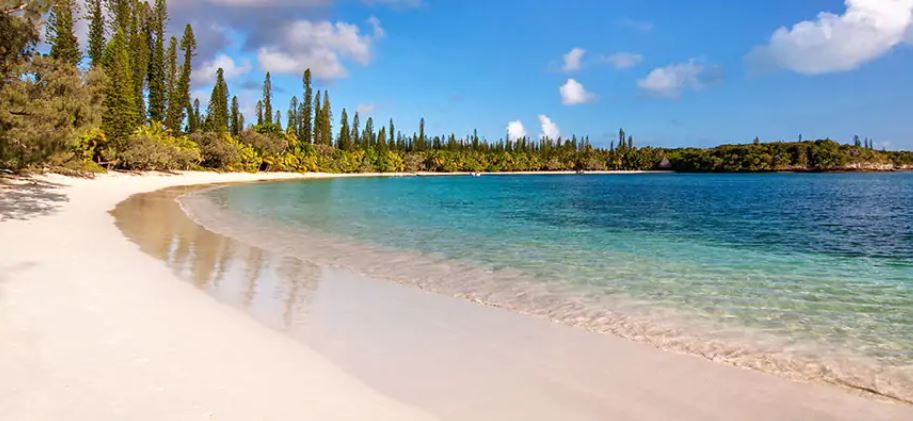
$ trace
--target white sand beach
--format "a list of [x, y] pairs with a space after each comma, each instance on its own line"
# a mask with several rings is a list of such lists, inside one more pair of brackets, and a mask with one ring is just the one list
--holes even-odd
[[171, 272], [164, 262], [144, 253], [115, 226], [110, 210], [132, 195], [173, 186], [302, 177], [290, 174], [180, 173], [176, 175], [106, 174], [91, 180], [48, 175], [0, 191], [0, 409], [0, 420], [124, 420], [455, 419], [630, 419], [634, 420], [779, 419], [897, 420], [913, 418], [913, 405], [874, 398], [826, 384], [802, 383], [688, 356], [664, 352], [643, 344], [589, 332], [392, 283], [324, 269], [314, 315], [324, 329], [306, 338], [297, 338], [267, 327], [235, 307], [221, 303]]

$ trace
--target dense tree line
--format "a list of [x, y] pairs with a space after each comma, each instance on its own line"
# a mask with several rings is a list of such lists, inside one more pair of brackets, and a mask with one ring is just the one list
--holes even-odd
[[[314, 88], [310, 70], [302, 74], [301, 97], [293, 96], [283, 118], [273, 99], [272, 76], [267, 72], [252, 120], [246, 120], [237, 97], [232, 96], [222, 68], [217, 70], [206, 109], [201, 111], [199, 98], [191, 98], [191, 79], [197, 43], [192, 26], [186, 25], [180, 38], [165, 33], [168, 16], [166, 0], [88, 0], [83, 10], [76, 10], [76, 0], [25, 1], [0, 0], [0, 167], [16, 171], [32, 168], [91, 170], [110, 168], [146, 170], [206, 168], [235, 171], [279, 170], [343, 172], [629, 170], [672, 169], [683, 171], [746, 171], [825, 170], [859, 168], [881, 169], [913, 164], [911, 153], [876, 151], [868, 139], [844, 146], [828, 140], [806, 142], [727, 145], [711, 149], [667, 149], [638, 146], [622, 129], [608, 148], [593, 147], [587, 137], [484, 140], [475, 133], [463, 136], [427, 133], [424, 119], [419, 120], [417, 133], [402, 133], [391, 120], [379, 123], [342, 108], [335, 118], [329, 91]], [[88, 40], [84, 55], [73, 32], [76, 19], [89, 21]], [[34, 51], [43, 27], [50, 48], [46, 55]]]

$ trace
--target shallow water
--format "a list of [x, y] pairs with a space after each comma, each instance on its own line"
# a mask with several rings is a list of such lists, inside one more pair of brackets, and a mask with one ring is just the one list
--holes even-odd
[[232, 186], [191, 196], [184, 202], [201, 222], [218, 231], [313, 261], [336, 265], [432, 290], [547, 318], [601, 332], [609, 332], [675, 350], [794, 377], [820, 379], [910, 400], [913, 368], [913, 174], [628, 175], [622, 176], [513, 176], [339, 179]]

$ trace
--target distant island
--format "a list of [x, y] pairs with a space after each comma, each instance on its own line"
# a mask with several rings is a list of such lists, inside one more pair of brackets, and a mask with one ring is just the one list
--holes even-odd
[[[429, 135], [422, 118], [417, 133], [399, 132], [392, 120], [376, 125], [370, 116], [362, 123], [358, 111], [350, 118], [346, 108], [334, 120], [329, 92], [313, 89], [310, 69], [303, 71], [301, 100], [293, 96], [285, 115], [274, 108], [270, 74], [266, 72], [261, 99], [256, 103], [254, 120], [247, 124], [236, 95], [230, 96], [223, 70], [219, 67], [205, 111], [200, 109], [200, 100], [191, 98], [191, 77], [197, 45], [192, 26], [187, 24], [180, 40], [165, 33], [167, 3], [117, 2], [109, 17], [99, 1], [91, 1], [84, 17], [89, 21], [88, 47], [84, 57], [74, 31], [74, 2], [61, 1], [49, 6], [47, 2], [32, 2], [2, 15], [2, 25], [19, 36], [3, 40], [0, 73], [0, 169], [10, 172], [44, 171], [97, 172], [107, 169], [140, 170], [183, 170], [327, 172], [332, 173], [414, 172], [482, 172], [664, 170], [696, 172], [825, 171], [889, 171], [913, 169], [913, 152], [877, 151], [868, 139], [844, 146], [828, 139], [802, 142], [759, 142], [706, 149], [641, 147], [622, 130], [609, 147], [594, 147], [588, 137], [548, 138], [504, 138], [491, 142], [474, 133], [459, 137], [455, 134]], [[47, 33], [48, 55], [36, 52], [42, 28]]]

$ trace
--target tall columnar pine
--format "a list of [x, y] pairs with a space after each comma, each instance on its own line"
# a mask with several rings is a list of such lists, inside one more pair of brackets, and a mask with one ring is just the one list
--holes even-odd
[[287, 124], [286, 129], [288, 133], [293, 134], [297, 136], [299, 129], [298, 125], [300, 120], [299, 121], [298, 113], [300, 108], [298, 101], [297, 96], [293, 96], [290, 100], [289, 107], [287, 111]]
[[281, 113], [278, 109], [275, 114], [275, 116], [273, 120], [275, 122], [274, 125], [279, 133], [280, 132], [282, 131], [281, 118]]
[[203, 117], [200, 111], [200, 102], [198, 98], [195, 98], [192, 104], [188, 103], [187, 110], [188, 117], [187, 132], [190, 133], [198, 132], [202, 127], [203, 121]]
[[364, 148], [360, 134], [360, 117], [358, 112], [356, 111], [352, 120], [351, 133], [350, 137], [355, 148]]
[[143, 96], [149, 65], [150, 52], [149, 48], [148, 27], [148, 18], [150, 11], [148, 3], [143, 2], [133, 3], [130, 26], [130, 46], [131, 70], [133, 74], [133, 78], [136, 104], [138, 115], [145, 119], [146, 114], [145, 103]]
[[263, 107], [263, 105], [262, 100], [258, 100], [255, 106], [255, 113], [257, 117], [257, 125], [261, 125], [264, 124]]
[[104, 92], [104, 104], [105, 110], [102, 120], [102, 127], [108, 138], [117, 148], [124, 147], [128, 137], [139, 123], [135, 105], [135, 94], [126, 37], [122, 29], [118, 29], [112, 37], [106, 48], [104, 58], [104, 69], [107, 76], [107, 80]]
[[166, 94], [164, 106], [165, 112], [164, 118], [166, 127], [170, 127], [169, 120], [169, 113], [171, 109], [171, 103], [178, 101], [176, 87], [178, 79], [177, 54], [177, 47], [178, 43], [176, 37], [171, 36], [169, 42], [164, 69], [165, 83], [165, 94]]
[[76, 7], [75, 0], [53, 0], [53, 5], [50, 12], [47, 27], [47, 38], [50, 45], [50, 56], [54, 58], [70, 64], [74, 67], [78, 65], [81, 60], [81, 54], [79, 48], [77, 39], [74, 32], [74, 11]]
[[272, 114], [272, 110], [271, 99], [272, 95], [271, 90], [271, 77], [269, 72], [267, 72], [265, 78], [262, 91], [263, 95], [263, 108], [264, 120], [263, 124], [272, 124], [273, 115]]
[[362, 139], [364, 148], [367, 149], [373, 147], [375, 142], [375, 138], [373, 118], [369, 116], [366, 122], [364, 130], [362, 134]]
[[417, 142], [418, 150], [424, 150], [426, 146], [425, 125], [425, 121], [423, 117], [420, 119], [419, 128], [418, 140]]
[[112, 31], [123, 30], [126, 38], [130, 37], [131, 23], [132, 19], [131, 14], [134, 8], [134, 4], [133, 0], [106, 0], [107, 4], [107, 9], [112, 18]]
[[321, 114], [322, 125], [321, 134], [321, 143], [325, 145], [332, 145], [332, 114], [329, 95], [327, 90], [324, 90], [323, 97], [323, 108]]
[[102, 0], [88, 0], [86, 4], [87, 8], [89, 24], [88, 45], [88, 54], [92, 67], [101, 66], [104, 58], [105, 44], [105, 19], [102, 4]]
[[312, 120], [314, 112], [313, 99], [313, 92], [311, 84], [311, 73], [310, 69], [306, 69], [303, 75], [303, 83], [304, 87], [303, 102], [301, 105], [301, 111], [298, 116], [300, 123], [300, 129], [299, 138], [300, 142], [307, 144], [313, 143], [313, 120]]
[[233, 96], [232, 99], [231, 104], [230, 127], [229, 127], [231, 135], [235, 136], [239, 135], [242, 129], [241, 119], [242, 117], [240, 113], [238, 100], [236, 96]]
[[229, 127], [228, 102], [228, 87], [224, 77], [224, 72], [222, 68], [218, 68], [216, 74], [216, 78], [207, 107], [207, 115], [204, 130], [211, 131], [222, 133], [227, 132]]
[[378, 134], [377, 139], [377, 143], [375, 147], [377, 151], [382, 152], [387, 150], [387, 139], [386, 128], [382, 126]]
[[395, 128], [394, 123], [392, 118], [390, 118], [389, 122], [388, 137], [391, 144], [395, 143]]
[[313, 132], [312, 136], [314, 144], [320, 144], [322, 140], [322, 136], [321, 132], [322, 128], [322, 109], [320, 97], [320, 93], [318, 91], [314, 96], [314, 109], [315, 111], [313, 119], [314, 122], [313, 127]]
[[168, 110], [168, 123], [169, 128], [176, 132], [180, 131], [184, 118], [184, 108], [189, 107], [190, 101], [190, 83], [192, 68], [192, 57], [195, 55], [196, 43], [192, 28], [188, 23], [185, 28], [180, 44], [180, 47], [184, 54], [184, 59], [179, 77], [175, 86], [175, 94], [169, 99]]
[[165, 0], [156, 0], [150, 22], [153, 44], [147, 76], [148, 86], [148, 109], [150, 121], [164, 121], [165, 117], [167, 97], [166, 78], [166, 62], [164, 44], [165, 33], [164, 28], [167, 21], [167, 6]]
[[347, 111], [344, 107], [341, 113], [340, 124], [339, 132], [337, 136], [337, 147], [342, 150], [348, 151], [352, 151], [354, 149], [351, 137], [351, 133], [349, 127]]

